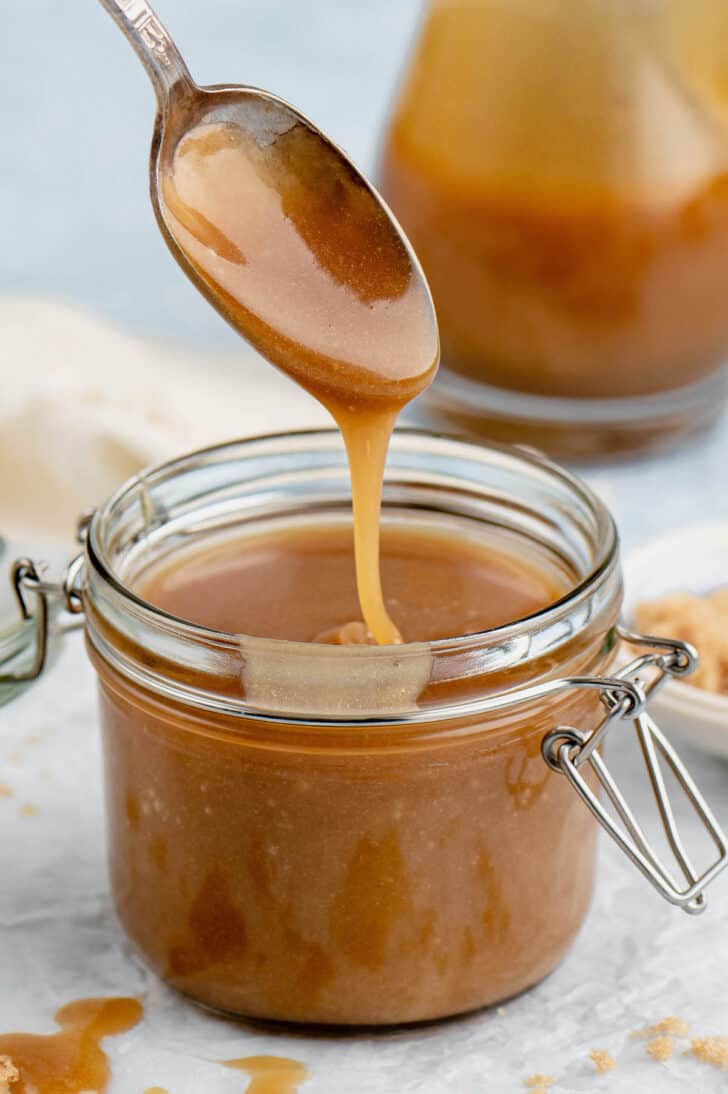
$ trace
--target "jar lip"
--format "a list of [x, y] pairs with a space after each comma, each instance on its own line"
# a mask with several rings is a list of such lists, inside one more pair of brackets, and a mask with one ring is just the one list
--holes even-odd
[[[436, 441], [455, 446], [466, 453], [493, 452], [519, 461], [527, 467], [544, 472], [567, 487], [584, 501], [596, 518], [601, 532], [599, 555], [591, 570], [560, 598], [532, 614], [487, 630], [464, 635], [433, 640], [424, 644], [434, 654], [463, 652], [475, 645], [506, 642], [525, 627], [544, 625], [591, 592], [613, 567], [618, 555], [619, 539], [615, 523], [608, 509], [595, 492], [581, 479], [533, 448], [492, 443], [482, 444], [457, 435], [421, 428], [406, 427], [395, 430], [392, 441], [412, 439]], [[155, 476], [163, 476], [183, 469], [186, 464], [239, 448], [251, 452], [257, 446], [317, 439], [326, 440], [339, 436], [339, 431], [333, 427], [329, 429], [312, 429], [257, 435], [201, 448], [144, 469], [124, 482], [93, 514], [86, 540], [87, 557], [94, 570], [116, 593], [142, 611], [146, 617], [171, 625], [180, 633], [198, 641], [260, 644], [271, 650], [290, 651], [318, 644], [232, 633], [199, 625], [172, 614], [146, 601], [116, 575], [99, 542], [99, 528], [122, 502], [128, 493]], [[332, 657], [391, 656], [395, 650], [398, 658], [420, 651], [424, 643], [404, 643], [397, 646], [329, 646], [328, 651]]]

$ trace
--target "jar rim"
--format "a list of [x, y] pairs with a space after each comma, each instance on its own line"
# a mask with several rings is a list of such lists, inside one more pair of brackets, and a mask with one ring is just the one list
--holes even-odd
[[[535, 662], [544, 665], [581, 632], [612, 613], [603, 637], [615, 620], [615, 591], [620, 591], [619, 538], [610, 512], [587, 484], [540, 453], [507, 445], [486, 445], [432, 430], [405, 428], [394, 432], [391, 447], [391, 482], [385, 474], [385, 490], [424, 484], [447, 494], [439, 513], [472, 516], [486, 523], [495, 519], [477, 507], [487, 503], [539, 523], [525, 533], [542, 546], [550, 533], [578, 535], [588, 551], [580, 578], [562, 597], [529, 616], [469, 635], [384, 647], [334, 645], [238, 635], [194, 624], [148, 602], [114, 569], [113, 551], [125, 534], [142, 555], [156, 529], [172, 526], [163, 507], [130, 535], [128, 527], [109, 531], [133, 510], [142, 511], [155, 490], [159, 496], [175, 487], [175, 505], [183, 495], [185, 476], [223, 476], [229, 487], [240, 488], [241, 467], [247, 476], [243, 501], [237, 491], [228, 511], [234, 520], [251, 500], [250, 485], [269, 480], [246, 467], [283, 460], [294, 476], [314, 475], [317, 457], [336, 470], [337, 502], [348, 474], [339, 431], [330, 429], [267, 434], [214, 445], [169, 460], [131, 477], [94, 514], [87, 537], [85, 591], [92, 605], [115, 603], [111, 614], [156, 635], [154, 641], [175, 648], [162, 659], [197, 672], [219, 673], [215, 657], [240, 666], [241, 653], [275, 658], [279, 667], [317, 656], [323, 673], [331, 663], [362, 672], [382, 668], [384, 658], [411, 665], [426, 652], [437, 670], [432, 680], [485, 677]], [[122, 674], [168, 698], [203, 709], [268, 721], [313, 725], [392, 724], [415, 719], [420, 722], [466, 717], [493, 708], [498, 688], [510, 707], [517, 694], [530, 691], [528, 682], [495, 685], [486, 696], [468, 700], [436, 699], [431, 707], [418, 706], [383, 713], [307, 713], [297, 708], [282, 711], [252, 702], [249, 695], [234, 697], [178, 681], [123, 657], [93, 626], [88, 636], [98, 652]], [[450, 508], [448, 488], [475, 505], [474, 511]], [[178, 530], [190, 531], [184, 515], [176, 517]], [[404, 508], [428, 509], [428, 505], [406, 500]], [[207, 498], [197, 484], [192, 499]], [[204, 671], [197, 659], [209, 655]], [[252, 491], [253, 505], [263, 488]], [[542, 490], [535, 504], [530, 492]]]
[[[545, 471], [563, 482], [589, 502], [595, 514], [602, 519], [608, 535], [602, 555], [592, 569], [561, 597], [535, 612], [504, 624], [471, 634], [431, 640], [426, 644], [433, 649], [451, 649], [472, 644], [474, 639], [506, 635], [515, 627], [544, 619], [581, 595], [610, 567], [618, 551], [619, 540], [615, 522], [605, 504], [583, 480], [535, 449], [495, 443], [485, 445], [454, 434], [411, 427], [396, 429], [394, 438], [406, 436], [451, 441], [477, 450], [494, 451], [517, 457], [525, 463]], [[302, 430], [256, 435], [239, 440], [203, 447], [151, 466], [126, 480], [94, 513], [88, 529], [87, 549], [90, 561], [107, 582], [120, 594], [145, 609], [171, 622], [217, 639], [224, 637], [236, 641], [246, 636], [242, 632], [232, 633], [193, 623], [156, 606], [142, 597], [116, 575], [99, 546], [97, 538], [98, 523], [107, 518], [137, 483], [153, 474], [167, 473], [181, 468], [192, 459], [224, 452], [232, 447], [299, 438], [338, 436], [338, 430], [332, 428]], [[263, 639], [281, 649], [306, 644], [287, 639]], [[330, 647], [338, 656], [346, 656], [359, 647], [343, 645]], [[396, 649], [399, 654], [415, 643], [405, 643], [395, 647], [371, 647], [371, 651]]]

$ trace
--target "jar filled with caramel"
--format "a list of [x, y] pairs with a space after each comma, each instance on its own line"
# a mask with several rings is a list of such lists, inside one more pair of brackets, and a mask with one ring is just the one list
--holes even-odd
[[[306, 1023], [380, 1025], [441, 1018], [495, 1003], [538, 983], [567, 953], [588, 909], [594, 879], [596, 818], [666, 899], [692, 913], [703, 909], [705, 885], [728, 863], [726, 841], [677, 757], [646, 712], [649, 694], [667, 678], [690, 671], [694, 654], [681, 643], [623, 635], [618, 622], [622, 595], [617, 536], [609, 513], [585, 485], [539, 456], [411, 431], [394, 434], [383, 493], [381, 563], [384, 600], [403, 640], [400, 645], [372, 646], [359, 635], [347, 459], [339, 433], [327, 431], [248, 440], [193, 453], [135, 477], [95, 513], [85, 531], [85, 547], [57, 590], [68, 612], [85, 615], [87, 648], [98, 675], [112, 893], [123, 928], [152, 969], [187, 997], [227, 1014]], [[601, 753], [605, 733], [618, 721], [624, 734], [632, 722], [653, 774], [662, 755], [693, 802], [719, 851], [717, 861], [700, 873], [686, 858], [667, 866], [636, 825]], [[25, 615], [37, 624], [38, 647], [28, 677], [40, 671], [53, 586], [25, 559], [14, 571]], [[664, 785], [658, 795], [663, 816], [672, 816]]]
[[565, 456], [596, 455], [655, 445], [707, 425], [724, 406], [724, 362], [728, 353], [728, 82], [728, 8], [718, 0], [451, 0], [430, 0], [386, 134], [381, 167], [381, 187], [412, 241], [428, 277], [438, 313], [445, 365], [429, 399], [432, 413], [486, 437], [530, 442]]

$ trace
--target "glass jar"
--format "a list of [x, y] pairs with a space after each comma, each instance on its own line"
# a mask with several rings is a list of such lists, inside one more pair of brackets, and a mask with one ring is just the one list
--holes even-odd
[[429, 278], [439, 317], [444, 366], [429, 398], [432, 414], [491, 439], [525, 441], [564, 456], [601, 455], [673, 440], [710, 422], [724, 406], [728, 341], [728, 45], [728, 6], [715, 0], [453, 0], [431, 0], [386, 134], [380, 175], [382, 190], [408, 233]]
[[[489, 449], [421, 432], [396, 433], [386, 471], [383, 521], [430, 523], [472, 536], [494, 528], [574, 573], [574, 586], [562, 600], [526, 619], [473, 636], [387, 648], [327, 646], [224, 634], [173, 617], [140, 599], [133, 588], [147, 568], [214, 537], [349, 516], [348, 466], [338, 433], [326, 431], [249, 440], [194, 453], [133, 478], [95, 514], [62, 589], [67, 609], [84, 612], [88, 652], [98, 673], [112, 889], [122, 926], [153, 969], [186, 996], [228, 1014], [311, 1023], [372, 1025], [439, 1018], [497, 1002], [535, 984], [561, 961], [585, 916], [592, 890], [596, 826], [582, 799], [668, 899], [692, 912], [702, 909], [704, 885], [726, 864], [725, 842], [704, 809], [721, 857], [700, 876], [689, 865], [678, 888], [628, 816], [626, 837], [606, 816], [595, 789], [616, 790], [597, 746], [613, 721], [643, 720], [647, 695], [666, 676], [690, 669], [689, 648], [631, 637], [652, 648], [617, 673], [621, 584], [616, 531], [604, 505], [580, 482], [538, 456], [507, 449]], [[24, 582], [25, 595], [52, 593], [37, 577]], [[648, 739], [669, 748], [653, 726]]]

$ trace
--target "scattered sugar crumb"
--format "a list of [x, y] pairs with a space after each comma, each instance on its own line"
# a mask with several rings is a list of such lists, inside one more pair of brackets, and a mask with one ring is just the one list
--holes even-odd
[[549, 1094], [548, 1088], [556, 1084], [556, 1077], [540, 1074], [535, 1074], [524, 1081], [524, 1086], [530, 1089], [533, 1094]]
[[617, 1067], [616, 1062], [608, 1051], [600, 1049], [595, 1049], [590, 1052], [590, 1059], [594, 1064], [598, 1073], [603, 1074], [613, 1070]]
[[672, 1037], [684, 1037], [688, 1036], [690, 1029], [689, 1024], [683, 1019], [676, 1016], [669, 1016], [662, 1019], [653, 1025], [645, 1029], [633, 1031], [632, 1037], [640, 1037], [653, 1038], [663, 1034]]
[[502, 1017], [506, 1015], [506, 1008], [502, 1006], [498, 1006], [496, 1010], [496, 1014], [500, 1017]]
[[30, 733], [25, 738], [26, 743], [33, 745], [40, 743], [42, 740], [41, 734], [37, 733]]
[[651, 1058], [657, 1062], [665, 1062], [671, 1057], [674, 1047], [674, 1038], [665, 1034], [661, 1034], [649, 1041], [646, 1047], [646, 1052]]
[[0, 783], [0, 798], [9, 798], [12, 794], [12, 789], [7, 784]]
[[30, 803], [26, 803], [21, 806], [20, 810], [20, 814], [25, 817], [35, 817], [38, 813], [38, 807]]
[[714, 1036], [703, 1038], [694, 1038], [685, 1054], [718, 1068], [728, 1069], [728, 1037], [722, 1036]]
[[20, 1078], [20, 1073], [18, 1069], [14, 1064], [11, 1058], [5, 1055], [0, 1055], [0, 1094], [10, 1094], [10, 1085], [18, 1082]]
[[20, 762], [22, 755], [19, 750], [15, 750], [7, 755], [7, 761], [10, 763], [16, 764]]
[[717, 693], [728, 693], [728, 640], [726, 634], [726, 623], [728, 619], [728, 586], [703, 596], [682, 592], [670, 594], [656, 601], [639, 604], [635, 612], [635, 624], [643, 633], [666, 637], [675, 637], [692, 644], [700, 651], [700, 665], [689, 680], [690, 685]]

